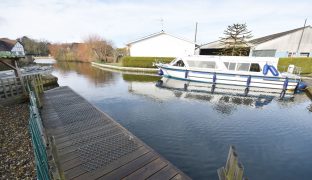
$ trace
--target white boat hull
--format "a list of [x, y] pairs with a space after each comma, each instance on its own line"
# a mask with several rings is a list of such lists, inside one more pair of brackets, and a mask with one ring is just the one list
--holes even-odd
[[[280, 92], [285, 89], [287, 93], [293, 93], [296, 88], [299, 81], [298, 79], [288, 79], [287, 87], [285, 88], [285, 84], [286, 78], [275, 77], [259, 76], [231, 74], [214, 72], [203, 72], [188, 70], [167, 68], [159, 67], [163, 71], [163, 76], [167, 77], [171, 77], [175, 78], [189, 81], [202, 82], [214, 84], [219, 85], [217, 86], [224, 85], [228, 85], [237, 86], [238, 89], [247, 87], [251, 90], [260, 90], [260, 89], [273, 92]], [[250, 78], [249, 83], [247, 82]]]

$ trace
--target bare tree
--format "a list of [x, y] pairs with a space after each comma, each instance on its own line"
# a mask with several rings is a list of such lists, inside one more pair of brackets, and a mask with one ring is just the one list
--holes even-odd
[[246, 24], [232, 24], [234, 25], [229, 25], [225, 31], [224, 32], [225, 37], [221, 37], [220, 40], [221, 44], [223, 45], [223, 49], [221, 51], [221, 55], [226, 55], [237, 56], [248, 55], [249, 49], [248, 40], [253, 37], [252, 36], [251, 31], [248, 30]]
[[84, 41], [92, 52], [94, 53], [96, 59], [101, 61], [108, 62], [108, 59], [113, 57], [113, 46], [111, 41], [108, 41], [98, 35], [89, 35]]

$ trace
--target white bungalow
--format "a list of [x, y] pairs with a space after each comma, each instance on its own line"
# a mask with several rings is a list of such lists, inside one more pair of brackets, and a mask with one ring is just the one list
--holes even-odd
[[173, 57], [182, 56], [193, 55], [194, 53], [195, 47], [195, 43], [191, 41], [171, 35], [163, 31], [156, 33], [130, 42], [126, 44], [130, 56], [145, 57]]

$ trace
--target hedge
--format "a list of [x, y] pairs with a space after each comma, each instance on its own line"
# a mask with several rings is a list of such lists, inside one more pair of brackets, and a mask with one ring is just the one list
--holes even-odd
[[156, 68], [153, 65], [153, 63], [158, 62], [168, 63], [172, 61], [175, 58], [173, 57], [134, 57], [126, 56], [122, 58], [122, 66], [127, 67], [133, 67], [150, 68]]
[[307, 74], [312, 73], [312, 58], [302, 57], [291, 57], [289, 58], [281, 58], [279, 59], [278, 68], [279, 71], [287, 71], [289, 64], [293, 64], [294, 65], [302, 68], [301, 74]]

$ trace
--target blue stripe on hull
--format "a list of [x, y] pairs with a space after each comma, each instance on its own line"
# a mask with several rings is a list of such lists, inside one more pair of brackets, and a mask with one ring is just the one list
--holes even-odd
[[[179, 80], [181, 80], [191, 82], [204, 83], [213, 85], [213, 83], [212, 82], [208, 82], [204, 81], [193, 80], [182, 78], [175, 77], [168, 75], [163, 75], [163, 77]], [[282, 90], [282, 88], [269, 88], [257, 86], [249, 86], [249, 88], [253, 88], [266, 89]], [[244, 87], [248, 88], [245, 86], [241, 85], [229, 84], [219, 83], [215, 83], [216, 85], [220, 84], [218, 85], [225, 85], [240, 87]], [[292, 92], [295, 90], [287, 89], [288, 91]]]
[[[213, 82], [202, 81], [189, 79], [185, 78], [181, 78], [168, 75], [163, 75], [163, 77], [164, 77], [180, 80], [192, 82], [204, 83], [213, 84]], [[241, 85], [233, 84], [217, 83], [217, 82], [214, 84], [224, 85], [228, 85], [240, 87], [245, 87], [247, 86]], [[268, 87], [263, 87], [259, 86], [249, 85], [250, 88], [260, 88], [264, 89]], [[271, 87], [268, 89], [278, 89], [282, 90], [282, 88], [277, 88]], [[243, 81], [231, 80], [227, 80], [230, 81], [234, 81], [241, 82]], [[273, 85], [281, 85], [283, 84], [271, 84]], [[286, 89], [292, 91], [295, 89]], [[264, 84], [270, 84], [272, 83], [261, 83]], [[205, 78], [208, 79], [212, 79], [210, 78]], [[256, 82], [251, 82], [254, 83], [258, 83]], [[281, 82], [280, 80], [279, 82]]]
[[[244, 75], [234, 74], [226, 73], [212, 72], [206, 72], [190, 70], [186, 70], [176, 69], [164, 67], [160, 67], [160, 68], [168, 70], [176, 71], [180, 72], [184, 72], [188, 71], [190, 74], [190, 72], [194, 73], [203, 74], [208, 74], [213, 75], [215, 73], [218, 75], [219, 74], [225, 76], [229, 76], [234, 77], [236, 76], [248, 78], [250, 76], [251, 76], [252, 79], [261, 79], [269, 81], [277, 81], [281, 82], [281, 80], [283, 81], [287, 78], [273, 77], [262, 76], [252, 75]], [[298, 80], [288, 78], [289, 83], [290, 82], [294, 82], [298, 83], [300, 81]], [[200, 78], [202, 77], [197, 77]]]

